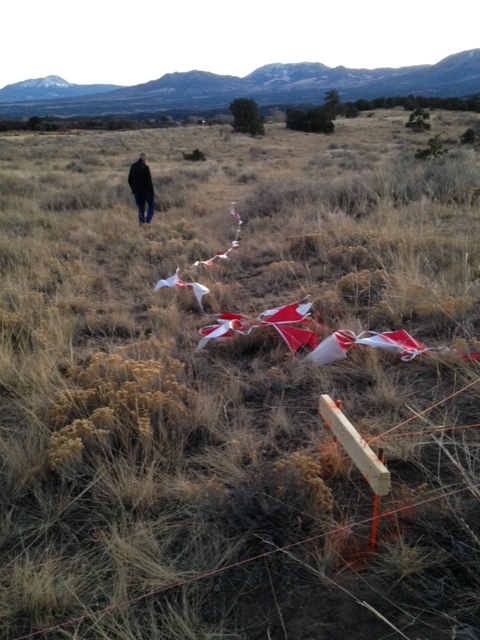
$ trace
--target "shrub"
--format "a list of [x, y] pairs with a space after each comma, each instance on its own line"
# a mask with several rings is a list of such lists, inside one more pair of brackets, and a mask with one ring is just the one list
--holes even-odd
[[430, 159], [428, 158], [436, 159], [449, 152], [444, 146], [440, 138], [440, 134], [438, 134], [427, 141], [427, 147], [422, 149], [417, 149], [415, 156], [418, 159]]
[[69, 369], [68, 374], [71, 385], [70, 389], [58, 393], [43, 416], [44, 420], [53, 430], [49, 445], [49, 460], [52, 468], [58, 468], [66, 464], [78, 466], [82, 461], [82, 454], [90, 450], [100, 438], [122, 448], [128, 447], [136, 440], [143, 442], [156, 438], [162, 439], [161, 431], [174, 425], [178, 432], [187, 419], [190, 404], [195, 395], [182, 383], [183, 365], [175, 359], [166, 358], [164, 363], [154, 360], [130, 360], [120, 350], [110, 355], [99, 352], [93, 356], [88, 366], [77, 366]]
[[200, 161], [205, 161], [206, 159], [205, 154], [201, 151], [198, 149], [193, 149], [195, 150], [191, 153], [187, 153], [183, 152], [183, 158], [186, 160], [195, 162]]
[[305, 112], [295, 109], [287, 109], [286, 127], [293, 130], [306, 132], [330, 134], [334, 132], [334, 124], [331, 118], [330, 112], [325, 107], [318, 107]]
[[388, 179], [389, 190], [394, 202], [398, 204], [403, 204], [413, 201], [421, 201], [425, 198], [432, 201], [448, 202], [453, 201], [471, 204], [475, 199], [475, 193], [471, 187], [480, 183], [480, 168], [474, 160], [473, 150], [460, 149], [457, 153], [449, 155], [449, 162], [417, 162], [413, 156], [401, 158], [392, 164]]
[[461, 144], [474, 144], [476, 139], [476, 133], [474, 129], [472, 128], [468, 128], [462, 135], [460, 139], [461, 140]]
[[341, 277], [337, 283], [337, 288], [345, 300], [351, 303], [354, 307], [367, 306], [371, 305], [379, 298], [386, 283], [386, 273], [382, 270], [371, 271], [367, 269], [359, 271], [355, 271]]
[[301, 207], [308, 203], [316, 203], [321, 199], [322, 193], [321, 185], [292, 182], [280, 184], [261, 185], [250, 195], [246, 197], [239, 207], [239, 212], [244, 222], [247, 222], [253, 218], [258, 217], [271, 217], [276, 214], [283, 214], [290, 211], [292, 207]]
[[204, 487], [204, 497], [209, 505], [209, 512], [218, 518], [226, 533], [231, 536], [241, 534], [247, 537], [247, 544], [252, 552], [258, 542], [258, 537], [264, 537], [279, 545], [284, 544], [296, 536], [320, 531], [325, 528], [333, 508], [333, 500], [332, 493], [322, 478], [324, 474], [320, 463], [307, 453], [297, 452], [278, 460], [272, 464], [258, 462], [250, 464], [239, 482], [233, 483], [222, 481], [215, 475]]
[[360, 112], [356, 106], [355, 103], [351, 102], [347, 102], [344, 109], [344, 113], [343, 114], [345, 118], [355, 118], [359, 116]]
[[421, 108], [417, 108], [410, 114], [408, 122], [405, 125], [406, 127], [418, 132], [428, 130], [431, 128], [431, 124], [427, 121], [430, 117], [430, 112], [426, 110]]
[[361, 270], [366, 269], [372, 266], [374, 262], [366, 248], [362, 246], [349, 246], [339, 245], [328, 252], [327, 258], [330, 263], [340, 268], [343, 273], [346, 274], [354, 270]]

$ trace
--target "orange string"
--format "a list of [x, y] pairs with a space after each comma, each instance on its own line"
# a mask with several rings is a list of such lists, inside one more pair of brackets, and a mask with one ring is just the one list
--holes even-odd
[[[480, 423], [475, 423], [470, 425], [455, 426], [451, 427], [445, 426], [446, 427], [440, 426], [435, 428], [422, 431], [411, 432], [407, 432], [399, 434], [390, 435], [385, 438], [387, 440], [389, 439], [405, 437], [419, 435], [426, 435], [436, 433], [440, 433], [450, 431], [459, 430], [463, 430], [471, 428], [476, 428], [480, 427]], [[382, 437], [383, 440], [383, 434]]]
[[[175, 588], [181, 587], [206, 578], [216, 576], [229, 570], [270, 556], [276, 553], [288, 550], [317, 540], [330, 535], [332, 530], [288, 545], [284, 547], [277, 547], [272, 550], [218, 569], [213, 570], [200, 575], [171, 584], [123, 602], [118, 603], [96, 611], [71, 619], [50, 627], [12, 639], [13, 640], [23, 640], [51, 632], [71, 624], [77, 623], [125, 606], [139, 602], [149, 597], [163, 593]], [[437, 496], [431, 497], [416, 503], [405, 506], [379, 514], [377, 518], [389, 517], [409, 509], [452, 496], [474, 488], [480, 488], [480, 484], [455, 489]], [[354, 528], [373, 522], [371, 517], [356, 523], [337, 527], [334, 531], [350, 531]]]
[[469, 388], [480, 381], [480, 378], [478, 378], [467, 385], [449, 396], [446, 397], [434, 404], [404, 421], [391, 428], [382, 434], [376, 436], [368, 441], [368, 445], [372, 443], [404, 425], [417, 418], [432, 410], [437, 406], [451, 399]]

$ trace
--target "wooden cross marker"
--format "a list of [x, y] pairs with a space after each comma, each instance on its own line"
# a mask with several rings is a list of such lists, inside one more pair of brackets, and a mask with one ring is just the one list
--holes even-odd
[[348, 420], [329, 395], [321, 395], [319, 406], [320, 414], [357, 467], [362, 473], [376, 495], [387, 495], [390, 490], [390, 473], [354, 427]]

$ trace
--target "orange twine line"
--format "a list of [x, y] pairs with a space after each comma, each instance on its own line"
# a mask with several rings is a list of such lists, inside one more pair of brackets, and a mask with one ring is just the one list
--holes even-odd
[[[91, 618], [140, 601], [152, 596], [167, 592], [172, 589], [181, 587], [206, 578], [216, 576], [229, 570], [270, 556], [281, 551], [285, 551], [317, 540], [337, 532], [343, 531], [350, 532], [352, 529], [372, 522], [372, 518], [367, 518], [357, 523], [341, 526], [333, 530], [293, 543], [235, 563], [222, 568], [216, 569], [205, 573], [161, 588], [123, 602], [108, 606], [103, 609], [74, 618], [68, 620], [48, 628], [45, 628], [35, 632], [11, 639], [14, 640], [24, 640], [62, 628], [71, 624], [78, 623]], [[438, 496], [434, 496], [419, 502], [392, 510], [378, 515], [377, 518], [391, 517], [394, 514], [438, 500], [446, 498], [474, 488], [480, 487], [480, 484], [456, 489]]]
[[440, 433], [448, 431], [461, 430], [480, 427], [480, 423], [474, 423], [476, 424], [447, 427], [449, 426], [442, 427], [438, 427], [434, 429], [424, 430], [426, 431], [409, 432], [387, 436], [385, 439], [387, 440], [389, 439], [405, 437], [419, 435], [426, 435], [434, 433]]
[[370, 444], [382, 438], [386, 435], [406, 424], [418, 417], [419, 417], [430, 411], [437, 406], [451, 399], [457, 395], [461, 393], [480, 381], [480, 377], [467, 385], [449, 396], [446, 397], [434, 404], [404, 421], [391, 428], [385, 432], [367, 441], [369, 445]]

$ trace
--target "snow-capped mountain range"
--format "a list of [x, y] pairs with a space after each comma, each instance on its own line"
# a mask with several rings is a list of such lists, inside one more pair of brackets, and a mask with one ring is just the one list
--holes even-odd
[[66, 98], [103, 93], [120, 88], [118, 85], [101, 84], [87, 85], [79, 85], [70, 83], [58, 76], [54, 75], [50, 75], [46, 77], [38, 79], [30, 79], [20, 82], [8, 85], [0, 90], [0, 103], [9, 102], [19, 102], [39, 100], [54, 100], [60, 98]]
[[227, 109], [232, 99], [243, 97], [253, 98], [260, 106], [322, 104], [326, 92], [335, 89], [343, 102], [360, 99], [370, 100], [381, 97], [420, 95], [427, 97], [464, 97], [480, 95], [480, 48], [450, 55], [434, 65], [421, 65], [398, 68], [350, 69], [341, 66], [333, 68], [314, 62], [280, 64], [276, 63], [262, 66], [243, 78], [200, 71], [168, 73], [157, 80], [129, 87], [119, 87], [115, 85], [75, 85], [55, 76], [8, 85], [0, 90], [0, 117], [28, 117], [32, 115], [50, 115], [61, 116], [111, 114], [134, 115], [145, 113], [185, 110], [193, 111]]

